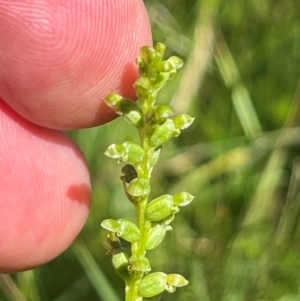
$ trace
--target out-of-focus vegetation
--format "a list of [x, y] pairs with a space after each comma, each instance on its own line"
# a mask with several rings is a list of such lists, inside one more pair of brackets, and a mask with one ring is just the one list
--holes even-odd
[[[300, 301], [300, 227], [299, 223], [300, 203], [300, 87], [299, 83], [300, 57], [300, 2], [293, 0], [288, 1], [246, 0], [233, 1], [209, 0], [147, 0], [146, 2], [152, 23], [155, 42], [160, 41], [167, 45], [168, 55], [176, 54], [184, 59], [185, 67], [160, 95], [160, 101], [166, 103], [171, 102], [177, 113], [187, 112], [197, 118], [193, 126], [163, 149], [162, 157], [153, 177], [153, 196], [185, 190], [196, 196], [194, 202], [183, 210], [174, 223], [175, 231], [169, 233], [161, 246], [149, 254], [154, 270], [163, 270], [169, 273], [179, 270], [190, 282], [189, 286], [172, 294], [164, 294], [161, 300], [199, 301]], [[123, 283], [115, 274], [103, 247], [105, 234], [100, 227], [100, 222], [105, 218], [132, 217], [132, 207], [124, 196], [122, 184], [119, 178], [121, 167], [102, 155], [109, 143], [136, 139], [134, 131], [120, 118], [102, 127], [69, 133], [83, 150], [90, 164], [93, 186], [93, 205], [88, 222], [75, 244], [64, 254], [52, 262], [36, 270], [22, 273], [11, 277], [0, 276], [0, 301], [120, 301], [123, 297]]]

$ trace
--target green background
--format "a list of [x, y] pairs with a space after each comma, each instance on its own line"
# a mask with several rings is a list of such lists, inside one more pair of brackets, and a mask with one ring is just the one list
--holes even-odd
[[[159, 103], [171, 103], [177, 113], [187, 112], [196, 118], [194, 124], [177, 138], [165, 145], [159, 162], [153, 176], [153, 196], [185, 190], [196, 196], [192, 204], [182, 209], [173, 223], [173, 229], [158, 248], [149, 252], [153, 271], [180, 272], [190, 281], [188, 286], [178, 290], [173, 294], [164, 293], [161, 300], [196, 301], [300, 301], [300, 227], [299, 223], [300, 201], [300, 127], [300, 87], [299, 83], [300, 49], [300, 2], [296, 0], [229, 0], [225, 1], [217, 0], [170, 0], [152, 1], [145, 1], [152, 23], [154, 41], [166, 43], [168, 51], [167, 56], [176, 54], [185, 60], [185, 65], [177, 77], [159, 94]], [[126, 217], [133, 220], [132, 204], [124, 196], [122, 183], [119, 178], [121, 166], [102, 155], [109, 144], [138, 139], [134, 130], [124, 119], [120, 118], [102, 127], [68, 133], [82, 149], [88, 160], [92, 176], [93, 192], [93, 205], [88, 222], [73, 246], [57, 259], [38, 269], [9, 276], [0, 276], [0, 301], [123, 301], [123, 282], [114, 272], [104, 248], [105, 232], [99, 227], [102, 219]]]

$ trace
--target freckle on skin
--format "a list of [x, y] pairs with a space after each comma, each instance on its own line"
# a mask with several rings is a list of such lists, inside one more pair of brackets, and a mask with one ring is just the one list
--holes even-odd
[[89, 186], [85, 184], [81, 184], [77, 185], [74, 184], [69, 187], [67, 191], [67, 196], [72, 200], [76, 201], [80, 203], [85, 203], [86, 199], [89, 199], [91, 194], [91, 190]]

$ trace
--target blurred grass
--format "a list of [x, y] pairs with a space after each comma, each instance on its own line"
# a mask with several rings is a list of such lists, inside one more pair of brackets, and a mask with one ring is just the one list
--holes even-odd
[[[183, 209], [174, 222], [173, 230], [159, 248], [149, 253], [154, 271], [161, 270], [168, 272], [181, 271], [190, 281], [189, 286], [172, 294], [164, 294], [162, 300], [201, 301], [300, 301], [300, 229], [299, 225], [300, 205], [300, 130], [299, 89], [300, 41], [299, 2], [295, 0], [288, 1], [246, 0], [237, 1], [205, 0], [147, 0], [146, 4], [150, 15], [155, 42], [160, 41], [167, 44], [168, 55], [178, 54], [186, 63], [179, 75], [160, 95], [159, 101], [163, 103], [171, 102], [177, 113], [186, 111], [197, 118], [194, 125], [175, 140], [165, 146], [153, 179], [153, 197], [163, 193], [186, 190], [197, 196], [194, 203]], [[120, 175], [120, 166], [102, 155], [109, 144], [129, 140], [136, 140], [135, 131], [120, 118], [102, 127], [73, 132], [69, 135], [80, 145], [88, 160], [92, 176], [93, 190], [93, 204], [90, 216], [77, 244], [54, 261], [39, 269], [11, 276], [0, 276], [0, 300], [7, 301], [76, 301], [123, 300], [123, 283], [115, 274], [103, 247], [105, 235], [98, 224], [106, 217], [124, 217], [133, 218], [131, 205], [124, 196]], [[114, 297], [105, 296], [103, 288], [107, 288]], [[97, 267], [90, 263], [93, 259], [98, 263]]]

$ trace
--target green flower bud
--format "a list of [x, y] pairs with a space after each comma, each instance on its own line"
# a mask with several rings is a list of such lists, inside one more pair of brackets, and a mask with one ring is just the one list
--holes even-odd
[[128, 141], [121, 144], [111, 144], [106, 150], [104, 154], [109, 157], [117, 160], [118, 163], [123, 162], [129, 162], [135, 164], [142, 162], [144, 158], [144, 150], [138, 145], [132, 142]]
[[181, 192], [173, 195], [173, 200], [175, 205], [181, 207], [185, 206], [192, 202], [194, 198], [194, 196], [187, 192]]
[[128, 141], [122, 144], [124, 147], [128, 157], [128, 161], [134, 164], [136, 164], [142, 162], [144, 158], [145, 154], [144, 150], [138, 145], [132, 142]]
[[145, 276], [142, 280], [139, 289], [139, 293], [142, 297], [149, 298], [153, 297], [160, 294], [165, 290], [167, 283], [167, 275], [164, 273], [160, 272], [156, 272]]
[[166, 50], [166, 46], [162, 43], [157, 43], [155, 48], [158, 54], [159, 54], [159, 58], [162, 59], [164, 55]]
[[139, 99], [144, 99], [148, 98], [150, 93], [153, 93], [153, 87], [151, 82], [148, 78], [144, 77], [140, 77], [134, 84], [135, 90], [136, 88], [137, 95]]
[[106, 156], [117, 160], [120, 164], [120, 162], [124, 162], [124, 158], [125, 152], [124, 146], [119, 144], [111, 144], [106, 150], [104, 153]]
[[173, 69], [178, 69], [182, 68], [183, 64], [183, 60], [176, 56], [171, 56], [167, 61], [172, 64], [172, 66], [175, 68]]
[[178, 208], [174, 206], [173, 200], [173, 196], [168, 194], [165, 194], [153, 200], [147, 205], [146, 212], [146, 218], [151, 221], [160, 221], [166, 218], [172, 214], [178, 212]]
[[194, 118], [187, 114], [180, 114], [174, 118], [174, 122], [177, 129], [181, 131], [187, 128], [191, 125], [195, 118]]
[[106, 219], [101, 222], [102, 229], [103, 228], [111, 232], [116, 233], [120, 231], [120, 226], [117, 220], [111, 219]]
[[123, 162], [129, 162], [135, 164], [142, 162], [144, 158], [145, 154], [144, 150], [138, 145], [132, 142], [128, 141], [123, 143], [122, 144], [122, 145], [124, 148], [126, 154], [125, 159], [127, 160]]
[[135, 102], [131, 101], [132, 100], [122, 99], [115, 108], [116, 113], [120, 115], [123, 115], [126, 119], [128, 121], [134, 126], [137, 127], [141, 127], [143, 119], [142, 118], [142, 113]]
[[121, 96], [115, 93], [110, 93], [105, 99], [106, 104], [110, 107], [113, 108], [115, 112], [119, 115], [123, 115], [126, 119], [128, 121], [134, 126], [139, 128], [142, 124], [142, 112], [134, 101], [127, 99], [125, 99]]
[[169, 80], [170, 76], [170, 72], [159, 72], [156, 77], [155, 81], [153, 81], [153, 84], [155, 88], [156, 94], [164, 85], [165, 87], [166, 82]]
[[156, 48], [148, 47], [143, 47], [140, 52], [140, 56], [138, 57], [137, 62], [139, 66], [140, 78], [136, 81], [135, 86], [138, 96], [140, 100], [147, 100], [149, 107], [151, 107], [158, 92], [166, 83], [167, 81], [177, 73], [176, 69], [181, 68], [182, 62], [178, 57], [172, 57], [168, 60], [163, 60], [163, 56], [165, 51], [165, 46], [162, 44], [157, 44]]
[[102, 227], [110, 232], [115, 233], [118, 237], [122, 237], [123, 239], [128, 241], [131, 242], [136, 242], [140, 237], [140, 231], [136, 225], [130, 221], [122, 218], [117, 220], [111, 219], [105, 219], [101, 224]]
[[140, 79], [142, 77], [147, 77], [148, 70], [149, 66], [147, 60], [148, 60], [147, 56], [149, 52], [149, 48], [148, 50], [147, 47], [140, 49], [140, 55], [137, 59], [137, 63], [139, 68]]
[[185, 279], [182, 275], [178, 274], [171, 274], [167, 275], [167, 283], [171, 286], [175, 287], [179, 287], [186, 286], [189, 282], [189, 281]]
[[153, 132], [152, 132], [149, 140], [151, 145], [151, 146], [156, 147], [160, 146], [168, 141], [172, 138], [174, 137], [174, 133], [176, 132], [176, 128], [173, 120], [171, 119], [167, 119], [162, 125], [156, 126], [154, 128]]
[[147, 273], [151, 271], [151, 269], [149, 261], [146, 257], [142, 256], [131, 256], [129, 259], [129, 263], [128, 270], [130, 273], [133, 272], [140, 272]]
[[105, 100], [105, 102], [109, 107], [114, 108], [120, 101], [124, 99], [123, 97], [115, 93], [110, 93], [110, 94], [106, 96], [104, 100]]
[[133, 197], [142, 197], [148, 195], [150, 192], [150, 185], [148, 180], [144, 178], [135, 178], [137, 179], [133, 179], [127, 187], [126, 189], [127, 193], [131, 195]]
[[148, 77], [149, 77], [149, 68], [153, 73], [153, 70], [157, 71], [157, 63], [159, 63], [162, 59], [164, 55], [165, 49], [165, 45], [161, 43], [157, 43], [156, 48], [150, 47], [142, 47], [140, 51], [140, 55], [137, 60], [137, 62], [140, 68], [140, 75], [144, 75]]
[[158, 72], [163, 73], [167, 73], [169, 77], [170, 72], [173, 70], [173, 66], [170, 62], [166, 61], [162, 61], [157, 64], [157, 68]]
[[117, 221], [119, 225], [119, 230], [117, 235], [121, 237], [125, 240], [132, 243], [138, 241], [140, 238], [140, 231], [138, 227], [132, 222], [126, 219], [122, 218], [120, 219], [117, 220]]
[[129, 257], [128, 255], [123, 249], [119, 248], [114, 250], [113, 251], [111, 255], [112, 255], [112, 264], [115, 270], [119, 276], [125, 280], [128, 279], [129, 276], [128, 271], [129, 261]]
[[155, 75], [153, 77], [152, 75], [151, 81], [156, 92], [156, 95], [158, 91], [165, 86], [168, 80], [176, 74], [176, 71], [172, 65], [172, 64], [166, 61], [161, 61], [163, 62], [157, 63], [157, 71]]
[[156, 105], [154, 109], [154, 117], [156, 121], [160, 124], [162, 124], [167, 119], [173, 116], [174, 112], [173, 108], [167, 105]]
[[156, 248], [161, 242], [165, 236], [166, 232], [167, 232], [167, 228], [165, 225], [157, 224], [155, 226], [150, 229], [148, 233], [146, 246], [146, 250], [150, 250]]

